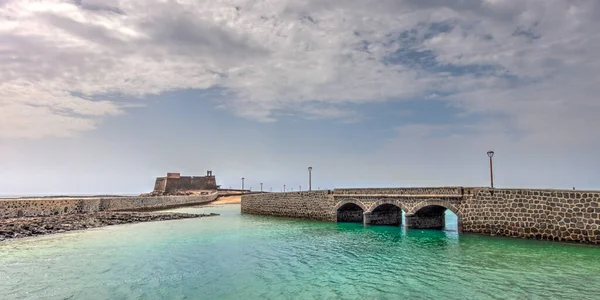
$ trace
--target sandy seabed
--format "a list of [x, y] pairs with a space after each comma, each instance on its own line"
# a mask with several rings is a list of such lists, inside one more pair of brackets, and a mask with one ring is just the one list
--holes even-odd
[[211, 205], [216, 204], [240, 204], [241, 202], [241, 196], [236, 195], [234, 196], [219, 197], [216, 201], [210, 203]]

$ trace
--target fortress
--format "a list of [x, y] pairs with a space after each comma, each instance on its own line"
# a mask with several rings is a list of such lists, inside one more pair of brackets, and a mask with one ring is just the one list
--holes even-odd
[[167, 177], [158, 177], [156, 180], [154, 190], [152, 194], [157, 195], [164, 195], [175, 194], [185, 192], [208, 190], [216, 190], [220, 187], [216, 183], [215, 177], [209, 169], [206, 176], [181, 176], [180, 173], [167, 173]]

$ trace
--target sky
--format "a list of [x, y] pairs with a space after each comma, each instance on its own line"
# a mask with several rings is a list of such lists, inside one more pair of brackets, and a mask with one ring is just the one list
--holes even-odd
[[312, 166], [312, 189], [352, 187], [489, 186], [489, 150], [494, 150], [494, 186], [501, 188], [555, 188], [600, 189], [600, 71], [600, 2], [595, 0], [326, 0], [212, 0], [208, 1], [106, 0], [0, 0], [0, 195], [111, 194], [136, 194], [152, 191], [155, 178], [174, 171], [186, 175], [203, 175], [211, 169], [222, 187], [240, 188], [243, 176], [246, 188], [280, 191], [285, 183], [288, 191], [308, 188], [308, 166]]

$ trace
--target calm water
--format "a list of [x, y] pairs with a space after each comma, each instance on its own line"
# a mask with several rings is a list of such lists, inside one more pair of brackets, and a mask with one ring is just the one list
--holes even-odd
[[218, 217], [116, 226], [0, 244], [0, 299], [332, 299], [600, 299], [600, 247], [457, 234], [451, 231], [406, 231], [396, 227], [366, 227], [356, 224], [341, 224], [241, 215], [239, 205], [227, 205], [222, 207], [190, 208], [178, 210], [189, 212], [218, 212], [223, 215]]

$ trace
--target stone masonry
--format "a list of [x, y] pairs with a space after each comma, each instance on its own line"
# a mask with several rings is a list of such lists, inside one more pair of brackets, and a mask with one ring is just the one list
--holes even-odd
[[462, 211], [463, 224], [468, 232], [490, 235], [498, 235], [560, 241], [570, 241], [600, 244], [600, 192], [596, 191], [529, 190], [509, 189], [496, 190], [482, 189], [470, 195], [466, 196]]
[[0, 199], [0, 218], [31, 217], [45, 216], [65, 214], [105, 211], [134, 210], [156, 209], [207, 203], [213, 201], [218, 197], [218, 193], [216, 192], [206, 195], [182, 196], [133, 197], [82, 198], [50, 198], [28, 199]]
[[335, 215], [332, 215], [331, 208], [335, 205], [333, 196], [330, 191], [304, 191], [300, 192], [271, 193], [243, 195], [241, 203], [241, 212], [246, 214], [267, 215], [271, 216], [292, 217], [315, 220], [332, 221], [336, 221]]
[[370, 212], [365, 212], [363, 222], [366, 225], [400, 225], [402, 222], [402, 210], [398, 206], [391, 204], [382, 204]]
[[407, 228], [412, 229], [420, 228], [439, 229], [444, 227], [446, 210], [450, 210], [457, 216], [459, 232], [463, 232], [547, 240], [600, 244], [600, 191], [471, 188], [459, 187], [444, 187], [440, 188], [412, 188], [336, 189], [332, 191], [320, 191], [242, 195], [242, 213], [303, 218], [330, 221], [362, 222], [367, 225], [381, 224], [390, 225], [400, 225], [398, 213], [404, 213]]
[[406, 224], [407, 228], [430, 229], [443, 229], [445, 226], [445, 214], [446, 208], [439, 206], [430, 206], [421, 209], [410, 216], [406, 216]]
[[349, 203], [337, 209], [337, 219], [336, 217], [337, 222], [363, 222], [363, 218], [364, 214], [362, 208], [353, 203]]
[[163, 195], [176, 194], [177, 192], [181, 192], [205, 190], [215, 190], [220, 187], [216, 184], [216, 179], [212, 172], [213, 171], [207, 171], [207, 176], [181, 176], [180, 173], [167, 173], [167, 177], [158, 177], [156, 180], [153, 193], [155, 195]]

